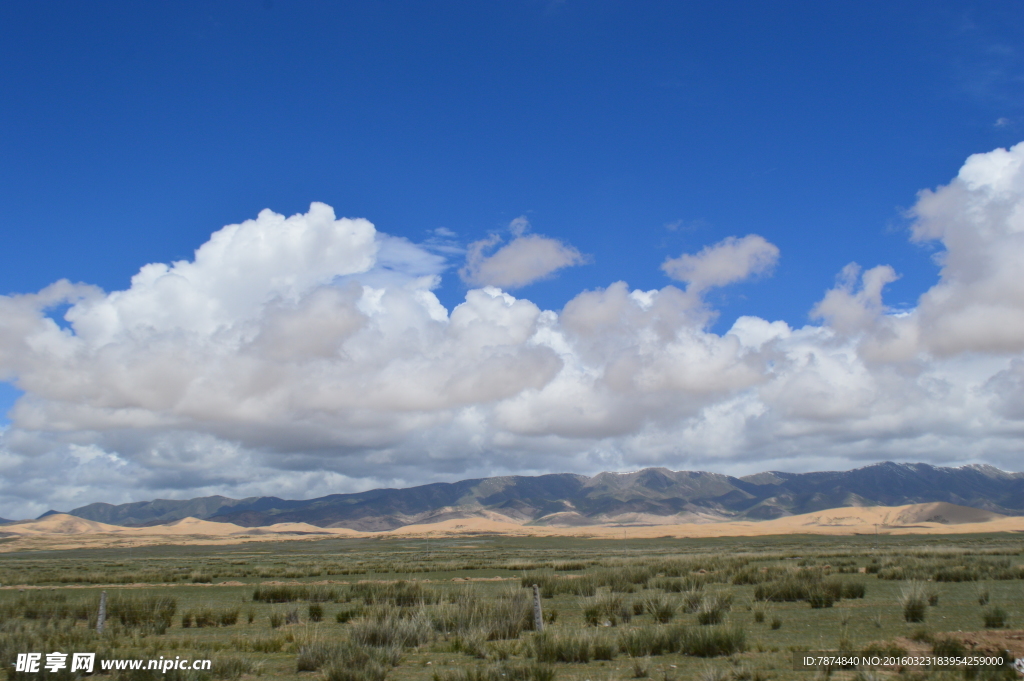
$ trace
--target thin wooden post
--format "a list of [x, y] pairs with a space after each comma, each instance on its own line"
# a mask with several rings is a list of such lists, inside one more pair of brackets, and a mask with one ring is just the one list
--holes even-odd
[[101, 592], [98, 616], [97, 617], [96, 629], [98, 633], [102, 633], [104, 628], [106, 616], [106, 612], [107, 594], [105, 590]]
[[542, 613], [540, 591], [538, 585], [534, 583], [533, 588], [533, 604], [535, 629], [539, 632], [543, 630], [543, 618]]

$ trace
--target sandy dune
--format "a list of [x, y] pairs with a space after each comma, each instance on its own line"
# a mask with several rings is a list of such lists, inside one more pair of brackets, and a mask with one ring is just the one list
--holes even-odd
[[977, 523], [1003, 519], [1008, 517], [997, 513], [941, 502], [912, 505], [897, 518], [898, 523], [907, 524], [921, 522], [935, 522], [951, 524]]
[[289, 534], [306, 535], [313, 534], [339, 536], [364, 536], [368, 534], [347, 528], [323, 528], [306, 523], [280, 523], [264, 527], [248, 528], [240, 528], [244, 534], [256, 535], [267, 534]]
[[541, 525], [525, 525], [501, 516], [450, 519], [435, 523], [411, 525], [386, 532], [361, 532], [345, 528], [322, 528], [304, 523], [285, 523], [255, 528], [188, 518], [164, 525], [145, 527], [122, 527], [95, 522], [63, 514], [55, 514], [39, 520], [22, 521], [0, 527], [0, 534], [8, 538], [0, 547], [0, 551], [12, 551], [30, 548], [70, 548], [164, 544], [228, 544], [255, 541], [319, 539], [330, 537], [439, 537], [482, 534], [496, 534], [510, 536], [565, 536], [607, 538], [708, 537], [814, 534], [845, 535], [864, 534], [1024, 532], [1024, 517], [1009, 516], [941, 502], [891, 507], [846, 507], [764, 521], [701, 522], [680, 524]]
[[168, 524], [141, 528], [122, 528], [134, 535], [138, 534], [183, 535], [229, 536], [237, 531], [247, 529], [231, 524], [213, 522], [192, 517], [188, 517]]
[[1024, 532], [1024, 517], [1010, 517], [977, 509], [939, 502], [893, 507], [846, 507], [764, 521], [738, 521], [661, 524], [566, 526], [547, 525], [532, 526], [479, 518], [450, 520], [428, 525], [411, 525], [382, 534], [401, 536], [445, 536], [465, 534], [499, 534], [519, 536], [566, 536], [622, 538], [755, 536], [795, 534], [830, 534], [839, 535], [872, 534], [933, 533]]
[[386, 533], [380, 533], [396, 536], [441, 536], [465, 534], [495, 534], [525, 536], [533, 535], [542, 536], [549, 536], [553, 534], [571, 534], [586, 530], [591, 528], [563, 528], [543, 526], [534, 527], [516, 523], [510, 520], [504, 521], [487, 518], [464, 518], [460, 519], [452, 519], [430, 524], [410, 525], [392, 530]]
[[229, 523], [214, 522], [190, 517], [178, 520], [167, 524], [141, 527], [123, 527], [85, 520], [65, 514], [55, 514], [39, 520], [25, 521], [0, 527], [0, 532], [19, 535], [56, 534], [94, 534], [103, 533], [137, 537], [180, 535], [222, 536], [299, 533], [329, 535], [359, 535], [363, 533], [341, 528], [321, 528], [305, 523], [282, 523], [265, 527], [249, 528]]
[[122, 532], [128, 528], [126, 528], [83, 519], [65, 514], [54, 514], [38, 520], [31, 520], [19, 521], [2, 526], [2, 533], [25, 534], [70, 534]]

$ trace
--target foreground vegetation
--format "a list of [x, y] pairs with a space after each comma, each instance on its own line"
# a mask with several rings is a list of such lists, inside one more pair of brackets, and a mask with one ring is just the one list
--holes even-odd
[[[0, 555], [0, 660], [9, 679], [71, 679], [81, 672], [15, 672], [14, 663], [19, 652], [96, 652], [98, 658], [210, 658], [210, 671], [112, 671], [99, 676], [136, 681], [159, 678], [193, 680], [256, 677], [340, 681], [418, 679], [434, 681], [548, 681], [552, 679], [685, 679], [890, 678], [913, 679], [1020, 678], [1011, 668], [910, 669], [793, 671], [794, 650], [833, 650], [952, 655], [1002, 651], [1006, 631], [1024, 625], [1024, 541], [1008, 534], [967, 536], [789, 537], [627, 540], [480, 537], [436, 540], [330, 540], [210, 547], [176, 547], [12, 553]], [[542, 598], [544, 630], [535, 631], [532, 585], [537, 584]], [[101, 591], [109, 595], [104, 633], [95, 632]], [[983, 641], [962, 632], [986, 632]]]

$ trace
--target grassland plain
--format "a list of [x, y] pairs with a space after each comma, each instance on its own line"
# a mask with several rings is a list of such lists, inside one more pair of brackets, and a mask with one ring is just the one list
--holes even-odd
[[[0, 660], [10, 680], [75, 678], [78, 672], [16, 672], [17, 653], [96, 652], [99, 658], [212, 658], [211, 671], [116, 671], [100, 675], [129, 680], [275, 679], [472, 681], [650, 679], [873, 679], [1020, 678], [1010, 667], [795, 671], [791, 662], [794, 650], [905, 651], [912, 654], [1006, 653], [1007, 662], [1024, 651], [1024, 537], [1011, 534], [829, 537], [805, 535], [733, 538], [623, 540], [493, 536], [435, 539], [335, 539], [208, 546], [171, 546], [0, 554]], [[534, 631], [531, 585], [540, 585], [545, 621], [544, 632]], [[101, 591], [108, 593], [108, 622], [103, 635], [94, 631]]]

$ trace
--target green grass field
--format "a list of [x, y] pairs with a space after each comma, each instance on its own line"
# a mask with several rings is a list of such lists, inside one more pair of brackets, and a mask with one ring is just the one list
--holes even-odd
[[[793, 536], [746, 538], [623, 540], [479, 537], [434, 540], [348, 539], [245, 544], [219, 547], [164, 546], [133, 549], [0, 553], [0, 658], [9, 679], [71, 679], [82, 675], [68, 670], [29, 672], [14, 670], [18, 653], [97, 652], [97, 659], [213, 659], [210, 671], [116, 671], [98, 674], [119, 679], [271, 679], [488, 681], [733, 679], [1020, 678], [1010, 667], [793, 670], [793, 650], [829, 650], [958, 654], [1001, 651], [1024, 625], [1024, 540], [1012, 535], [854, 537]], [[532, 584], [541, 587], [545, 631], [534, 631]], [[95, 631], [101, 591], [108, 593], [107, 620], [103, 634]]]

